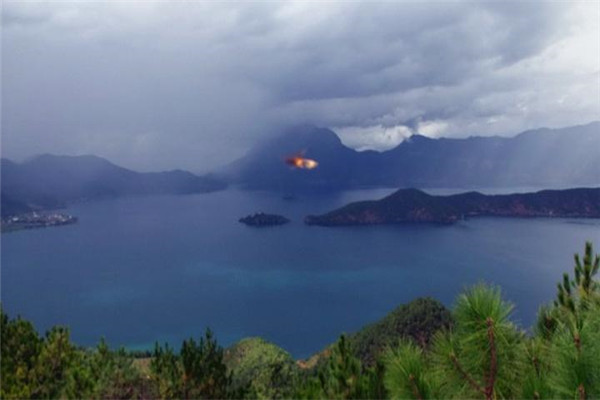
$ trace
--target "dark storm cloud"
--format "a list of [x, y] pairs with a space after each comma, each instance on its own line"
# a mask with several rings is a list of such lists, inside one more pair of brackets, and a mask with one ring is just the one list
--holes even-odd
[[[261, 79], [276, 84], [281, 100], [296, 100], [367, 96], [408, 90], [425, 86], [453, 85], [489, 69], [508, 65], [539, 52], [552, 38], [557, 20], [557, 13], [552, 7], [542, 8], [530, 4], [480, 5], [460, 5], [448, 3], [418, 3], [398, 4], [380, 3], [373, 5], [353, 5], [353, 9], [345, 11], [351, 16], [333, 15], [328, 22], [320, 25], [318, 30], [290, 48], [274, 48], [268, 50], [280, 52], [278, 57], [293, 59], [294, 63], [286, 63], [277, 77], [265, 76]], [[260, 71], [269, 72], [267, 57], [255, 72], [260, 77]], [[525, 27], [535, 27], [532, 32], [525, 32]]]
[[597, 119], [600, 105], [598, 46], [598, 8], [594, 4], [488, 2], [374, 3], [219, 3], [163, 2], [25, 3], [8, 2], [3, 6], [2, 133], [3, 156], [20, 158], [39, 152], [100, 154], [127, 166], [145, 169], [177, 167], [198, 171], [222, 164], [243, 153], [251, 144], [287, 125], [309, 123], [336, 128], [347, 143], [359, 148], [388, 148], [416, 131], [431, 136], [512, 133], [538, 126], [561, 126]]

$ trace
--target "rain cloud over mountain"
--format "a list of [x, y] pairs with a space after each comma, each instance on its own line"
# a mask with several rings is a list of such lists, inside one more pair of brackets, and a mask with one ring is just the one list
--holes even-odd
[[557, 128], [595, 121], [600, 113], [600, 9], [595, 2], [515, 2], [357, 3], [263, 2], [259, 3], [183, 2], [57, 2], [37, 3], [7, 1], [2, 9], [2, 156], [21, 161], [37, 153], [96, 154], [124, 166], [145, 171], [178, 168], [201, 172], [218, 168], [243, 155], [256, 141], [278, 134], [290, 125], [309, 124], [333, 129], [347, 146], [357, 149], [389, 150], [414, 133], [434, 137], [464, 137], [474, 135], [507, 135], [542, 127]]

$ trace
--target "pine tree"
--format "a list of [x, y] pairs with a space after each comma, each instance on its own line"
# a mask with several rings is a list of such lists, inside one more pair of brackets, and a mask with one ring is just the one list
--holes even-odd
[[434, 356], [441, 368], [439, 372], [445, 377], [446, 381], [441, 387], [443, 397], [457, 392], [464, 397], [489, 399], [513, 397], [517, 390], [518, 377], [517, 373], [523, 352], [522, 345], [524, 334], [519, 332], [509, 318], [514, 306], [503, 300], [499, 288], [477, 285], [467, 290], [458, 297], [453, 313], [456, 323], [455, 328], [451, 331], [438, 334], [434, 340]]
[[423, 349], [410, 341], [401, 341], [399, 345], [394, 349], [390, 349], [384, 354], [385, 370], [384, 383], [387, 391], [392, 399], [415, 399], [419, 400], [435, 398], [439, 398], [439, 383], [436, 376], [431, 372], [431, 367], [425, 357]]
[[214, 338], [211, 330], [207, 329], [204, 338], [200, 338], [198, 343], [192, 338], [184, 341], [181, 350], [181, 357], [183, 368], [183, 375], [182, 384], [184, 398], [200, 398], [223, 399], [227, 397], [228, 392], [228, 388], [231, 383], [231, 376], [228, 372], [223, 360], [223, 348], [219, 346]]
[[61, 327], [53, 327], [46, 335], [45, 339], [34, 369], [34, 378], [36, 386], [32, 392], [32, 398], [57, 398], [61, 396], [68, 370], [72, 365], [75, 358], [75, 350], [70, 340], [70, 335], [68, 329]]
[[183, 341], [179, 356], [178, 357], [167, 344], [164, 349], [156, 343], [151, 364], [151, 369], [156, 390], [161, 398], [205, 399], [224, 399], [232, 396], [240, 397], [241, 393], [229, 393], [232, 377], [228, 372], [223, 360], [223, 349], [216, 341], [211, 330], [207, 329], [205, 335], [197, 342], [192, 338]]
[[160, 398], [182, 398], [181, 387], [181, 383], [182, 371], [177, 356], [167, 343], [164, 348], [155, 342], [155, 347], [150, 365], [151, 375], [153, 381], [155, 385], [155, 390], [158, 394]]
[[546, 326], [552, 326], [545, 333], [548, 340], [549, 358], [552, 367], [548, 374], [549, 383], [557, 396], [570, 396], [581, 399], [599, 397], [600, 391], [600, 286], [595, 278], [600, 267], [600, 257], [593, 254], [593, 248], [592, 243], [586, 242], [583, 260], [575, 253], [574, 260], [575, 264], [572, 279], [568, 274], [564, 274], [562, 282], [558, 284], [557, 298], [554, 303], [554, 309], [545, 311], [544, 319]]
[[358, 399], [367, 397], [369, 393], [374, 391], [369, 387], [371, 381], [363, 369], [359, 360], [353, 353], [349, 345], [345, 335], [341, 335], [328, 358], [324, 367], [319, 371], [318, 378], [321, 388], [324, 397], [334, 399]]
[[519, 375], [521, 376], [520, 391], [519, 397], [530, 399], [538, 399], [553, 398], [553, 393], [548, 376], [552, 368], [550, 361], [550, 351], [547, 341], [549, 337], [542, 335], [527, 339], [524, 344], [525, 354]]
[[385, 362], [381, 359], [377, 359], [374, 365], [363, 371], [363, 376], [365, 377], [364, 390], [363, 389], [364, 398], [373, 399], [384, 399], [389, 397], [384, 381], [386, 371]]
[[548, 360], [551, 366], [548, 375], [548, 384], [553, 389], [554, 397], [586, 399], [600, 398], [600, 306], [591, 304], [585, 311], [580, 313], [578, 319], [579, 323], [575, 326], [559, 320], [559, 326], [549, 342], [549, 355]]
[[25, 398], [31, 398], [35, 387], [35, 383], [33, 379], [33, 373], [42, 345], [42, 340], [38, 335], [31, 323], [20, 318], [10, 320], [8, 316], [0, 306], [0, 371], [1, 375], [0, 398], [4, 399]]
[[591, 304], [600, 302], [600, 290], [599, 283], [594, 279], [600, 268], [600, 255], [593, 255], [593, 246], [591, 242], [586, 242], [583, 263], [578, 253], [574, 255], [574, 276], [572, 280], [567, 273], [564, 274], [562, 282], [558, 283], [558, 290], [557, 299], [554, 303], [556, 307], [560, 307], [564, 310], [567, 310], [574, 314], [583, 309], [588, 308]]

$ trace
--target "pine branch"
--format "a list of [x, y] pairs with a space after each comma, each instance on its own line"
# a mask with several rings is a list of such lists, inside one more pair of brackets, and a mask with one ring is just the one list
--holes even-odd
[[487, 318], [486, 322], [487, 326], [487, 330], [490, 349], [490, 366], [487, 385], [485, 389], [485, 393], [486, 399], [491, 400], [493, 397], [495, 382], [497, 371], [497, 355], [495, 342], [494, 329], [493, 331], [494, 322], [491, 318]]
[[415, 398], [419, 400], [423, 400], [423, 397], [420, 392], [416, 384], [414, 375], [412, 374], [409, 375], [409, 380], [411, 383], [411, 385]]
[[575, 333], [573, 338], [575, 346], [579, 354], [581, 351], [581, 339], [579, 333]]
[[541, 375], [540, 374], [540, 365], [539, 360], [538, 358], [534, 356], [531, 360], [533, 364], [537, 376]]
[[585, 389], [582, 383], [578, 386], [579, 400], [585, 400], [586, 398], [586, 394]]
[[456, 369], [471, 386], [473, 389], [485, 395], [486, 394], [484, 389], [463, 369], [454, 353], [450, 353], [450, 359], [451, 359]]

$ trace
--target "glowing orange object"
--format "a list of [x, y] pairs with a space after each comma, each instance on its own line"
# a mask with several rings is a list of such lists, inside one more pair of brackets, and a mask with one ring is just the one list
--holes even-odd
[[298, 156], [290, 156], [285, 159], [286, 164], [287, 164], [295, 168], [304, 169], [313, 169], [317, 167], [319, 163], [315, 160]]

